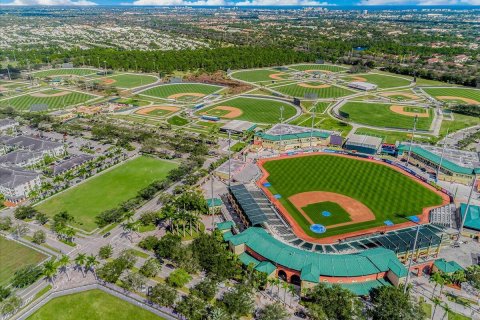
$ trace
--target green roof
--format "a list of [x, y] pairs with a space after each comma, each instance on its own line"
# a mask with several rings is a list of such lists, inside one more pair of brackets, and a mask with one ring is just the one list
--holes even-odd
[[[442, 168], [460, 174], [470, 175], [474, 173], [474, 171], [480, 171], [480, 167], [475, 169], [463, 167], [444, 158], [443, 157], [442, 164]], [[412, 146], [411, 152], [417, 155], [432, 162], [438, 166], [440, 163], [441, 157], [419, 146]], [[399, 151], [408, 152], [409, 150], [409, 145], [399, 145]]]
[[[466, 215], [464, 226], [470, 229], [472, 229], [480, 231], [480, 206], [470, 205], [469, 207], [467, 217]], [[467, 204], [463, 202], [460, 206], [460, 213], [462, 218], [462, 220], [465, 215]]]
[[244, 252], [239, 255], [239, 257], [240, 261], [246, 266], [253, 264], [254, 269], [260, 272], [266, 273], [268, 275], [272, 274], [276, 269], [276, 268], [271, 262], [267, 261], [260, 261], [256, 259], [249, 254], [245, 252]]
[[441, 272], [448, 273], [453, 273], [459, 270], [463, 270], [463, 269], [459, 264], [454, 261], [446, 261], [445, 259], [441, 258], [442, 259], [437, 259], [434, 263], [434, 264]]
[[[262, 132], [257, 132], [255, 135], [262, 138], [263, 139], [272, 141], [289, 140], [306, 138], [310, 138], [312, 134], [311, 132], [303, 132], [294, 134], [274, 135], [269, 134]], [[325, 139], [329, 137], [330, 133], [318, 131], [313, 131], [313, 137], [321, 138]]]
[[271, 262], [265, 261], [261, 261], [255, 268], [255, 270], [265, 273], [268, 275], [272, 274], [276, 269], [276, 268]]
[[374, 280], [362, 282], [346, 283], [340, 283], [339, 285], [342, 287], [351, 291], [355, 294], [359, 296], [365, 296], [369, 295], [371, 289], [383, 286], [391, 286], [391, 283], [382, 279], [377, 279], [379, 280]]
[[228, 232], [223, 233], [223, 237], [224, 241], [228, 241], [233, 235], [234, 234], [230, 231], [226, 231]]
[[260, 261], [256, 259], [247, 253], [245, 252], [244, 252], [239, 255], [240, 262], [241, 261], [244, 265], [248, 266], [251, 264], [255, 265], [253, 266], [256, 267], [260, 262]]
[[375, 248], [352, 254], [326, 254], [310, 251], [303, 250], [286, 244], [274, 238], [262, 228], [252, 227], [239, 234], [232, 236], [229, 240], [234, 246], [244, 244], [263, 257], [274, 263], [300, 272], [303, 280], [318, 280], [320, 276], [325, 276], [352, 277], [376, 274], [382, 272], [386, 272], [394, 268], [394, 272], [400, 276], [406, 275], [406, 268], [399, 262], [397, 257], [393, 251], [383, 248]]
[[222, 201], [220, 198], [213, 198], [213, 200], [212, 202], [212, 198], [210, 198], [206, 200], [208, 207], [212, 207], [212, 206], [214, 207], [221, 206], [223, 202]]
[[235, 225], [233, 221], [224, 221], [226, 222], [217, 223], [216, 225], [218, 230], [222, 231], [224, 230], [228, 230], [232, 228]]

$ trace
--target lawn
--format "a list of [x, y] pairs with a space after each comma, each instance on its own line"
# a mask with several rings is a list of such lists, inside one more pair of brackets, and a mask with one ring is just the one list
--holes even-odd
[[[328, 202], [322, 202], [311, 204], [305, 207], [302, 207], [302, 209], [313, 222], [317, 224], [321, 224], [325, 226], [333, 225], [339, 223], [351, 221], [351, 219], [347, 211], [342, 207], [336, 203], [327, 201]], [[324, 211], [329, 212], [332, 216], [323, 216], [322, 214]]]
[[[212, 94], [224, 88], [224, 87], [213, 85], [197, 83], [183, 83], [179, 84], [170, 84], [160, 85], [140, 92], [139, 94], [142, 95], [165, 99], [189, 100], [193, 101], [198, 100], [202, 96]], [[193, 93], [199, 96], [190, 95], [178, 96], [179, 94]]]
[[188, 122], [188, 120], [176, 115], [175, 116], [168, 118], [167, 121], [169, 124], [177, 126], [183, 126], [187, 124]]
[[[296, 83], [292, 84], [283, 86], [279, 86], [271, 88], [273, 90], [289, 96], [304, 98], [307, 94], [315, 94], [319, 98], [334, 98], [346, 96], [356, 93], [351, 90], [346, 89], [336, 86], [332, 85], [328, 87], [322, 88], [312, 88], [304, 87]], [[322, 82], [315, 81], [313, 82], [305, 82], [304, 85], [317, 86], [323, 85]]]
[[[348, 120], [356, 123], [380, 127], [408, 129], [413, 128], [414, 118], [413, 116], [399, 114], [391, 111], [390, 108], [391, 104], [372, 103], [362, 102], [346, 102], [339, 110], [350, 115], [349, 116]], [[429, 130], [432, 120], [432, 110], [429, 110], [429, 117], [419, 117], [417, 123], [417, 129], [424, 130]], [[407, 108], [413, 106], [406, 106]]]
[[167, 175], [169, 171], [177, 167], [176, 163], [161, 160], [149, 157], [139, 157], [126, 162], [106, 172], [96, 176], [79, 185], [57, 195], [36, 206], [38, 210], [50, 216], [62, 211], [66, 211], [75, 217], [75, 222], [73, 225], [87, 231], [91, 231], [96, 228], [95, 217], [103, 211], [114, 208], [123, 202], [137, 195], [138, 191], [144, 188], [154, 181], [164, 179]]
[[300, 65], [297, 65], [291, 66], [288, 68], [300, 71], [311, 70], [327, 71], [334, 72], [338, 72], [347, 70], [347, 68], [339, 66], [334, 65], [320, 64], [304, 64]]
[[141, 86], [150, 84], [155, 82], [159, 79], [151, 75], [129, 74], [119, 74], [121, 75], [116, 75], [100, 79], [103, 81], [115, 81], [107, 84], [110, 85], [121, 88], [133, 88]]
[[[315, 119], [314, 127], [318, 129], [328, 130], [340, 132], [342, 136], [346, 137], [353, 127], [349, 124], [330, 117], [329, 115], [323, 114], [318, 114], [317, 112]], [[309, 114], [303, 114], [291, 121], [290, 124], [297, 125], [305, 127], [311, 127], [312, 120], [312, 116]]]
[[257, 123], [261, 123], [272, 124], [280, 122], [280, 108], [284, 107], [283, 115], [284, 121], [292, 117], [296, 114], [296, 109], [290, 104], [277, 100], [257, 98], [238, 97], [230, 100], [224, 101], [200, 110], [195, 113], [199, 116], [205, 114], [225, 118], [225, 115], [229, 113], [224, 110], [216, 109], [214, 108], [221, 106], [233, 107], [240, 110], [241, 114], [235, 117], [234, 119], [250, 121]]
[[[435, 98], [443, 96], [446, 97], [458, 97], [470, 99], [475, 101], [480, 105], [480, 89], [460, 88], [423, 88], [424, 91], [431, 96], [435, 97]], [[438, 98], [438, 100], [453, 103], [461, 103], [465, 104], [466, 102], [460, 99], [456, 100], [452, 99]]]
[[28, 94], [19, 96], [5, 100], [0, 100], [0, 106], [11, 106], [18, 110], [23, 111], [29, 111], [31, 106], [35, 104], [46, 104], [49, 110], [59, 109], [66, 108], [73, 105], [79, 104], [92, 99], [96, 97], [95, 96], [81, 92], [64, 90], [56, 90], [56, 92], [51, 92], [52, 90], [48, 89], [37, 93], [50, 95], [61, 91], [68, 91], [69, 93], [65, 95], [57, 96], [38, 97], [33, 94]]
[[38, 264], [48, 257], [47, 256], [39, 252], [21, 244], [12, 240], [8, 240], [2, 236], [0, 236], [0, 285], [5, 284], [14, 274], [17, 270], [27, 265], [34, 264]]
[[52, 319], [61, 320], [88, 320], [92, 319], [113, 320], [128, 319], [151, 320], [159, 320], [164, 319], [133, 304], [127, 302], [123, 300], [98, 289], [96, 289], [55, 298], [46, 304], [27, 319], [32, 320], [48, 320]]
[[77, 76], [84, 76], [94, 74], [96, 74], [99, 70], [94, 69], [82, 68], [72, 68], [68, 69], [53, 69], [35, 72], [31, 74], [37, 78], [53, 77], [58, 76], [68, 76], [72, 75]]
[[[269, 174], [268, 181], [272, 185], [269, 189], [272, 194], [279, 194], [283, 197], [279, 200], [308, 235], [318, 238], [346, 233], [384, 225], [384, 220], [390, 220], [396, 223], [406, 222], [405, 217], [422, 213], [422, 208], [430, 206], [439, 205], [443, 202], [440, 196], [404, 175], [387, 166], [357, 159], [345, 158], [332, 155], [316, 155], [304, 157], [290, 158], [265, 162], [264, 166]], [[288, 198], [295, 194], [310, 191], [322, 191], [338, 193], [348, 196], [361, 202], [368, 207], [375, 214], [376, 220], [333, 228], [322, 234], [316, 234], [310, 231], [310, 224], [293, 205], [289, 202]]]
[[391, 76], [382, 74], [361, 74], [343, 78], [348, 81], [359, 81], [354, 77], [359, 77], [364, 78], [367, 82], [372, 83], [377, 85], [379, 89], [393, 88], [407, 86], [411, 84], [411, 81], [408, 79], [395, 76]]
[[258, 70], [252, 70], [240, 71], [232, 73], [231, 76], [232, 78], [248, 82], [271, 81], [277, 81], [282, 79], [274, 78], [270, 76], [275, 74], [280, 76], [280, 78], [287, 79], [288, 74], [281, 71], [272, 70], [266, 69], [260, 69]]
[[[368, 128], [358, 128], [354, 133], [373, 136], [382, 138], [385, 143], [394, 144], [398, 141], [410, 141], [411, 135], [405, 132], [385, 131], [372, 129]], [[414, 142], [431, 143], [436, 142], [436, 138], [432, 136], [428, 135], [419, 134], [415, 134]]]

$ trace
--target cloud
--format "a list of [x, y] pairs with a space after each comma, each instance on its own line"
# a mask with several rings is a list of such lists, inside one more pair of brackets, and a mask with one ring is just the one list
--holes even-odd
[[98, 4], [88, 0], [14, 0], [13, 2], [1, 4], [1, 5], [14, 6], [93, 6]]
[[235, 3], [235, 5], [242, 6], [284, 6], [288, 5], [305, 6], [332, 6], [335, 4], [330, 4], [326, 2], [321, 2], [310, 0], [244, 0], [246, 1], [242, 1]]
[[227, 5], [227, 2], [224, 0], [199, 0], [195, 1], [177, 0], [137, 0], [132, 3], [125, 3], [126, 5], [145, 6], [218, 6]]
[[132, 3], [123, 3], [124, 5], [147, 6], [220, 6], [227, 5], [250, 6], [278, 6], [293, 5], [316, 6], [326, 6], [333, 5], [326, 2], [321, 2], [313, 0], [240, 0], [240, 2], [236, 2], [232, 0], [137, 0]]
[[480, 5], [480, 0], [360, 0], [359, 5], [365, 6], [372, 5], [370, 6], [385, 5], [407, 5], [405, 4], [412, 5], [426, 6], [445, 5]]

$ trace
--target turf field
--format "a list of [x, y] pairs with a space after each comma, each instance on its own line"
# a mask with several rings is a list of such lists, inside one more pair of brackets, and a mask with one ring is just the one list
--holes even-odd
[[[320, 224], [327, 226], [345, 222], [352, 221], [349, 215], [346, 210], [335, 202], [326, 201], [313, 204], [301, 208], [315, 224]], [[331, 216], [323, 216], [322, 213], [326, 211], [326, 212], [330, 212]]]
[[[346, 102], [339, 110], [349, 114], [348, 120], [356, 123], [374, 126], [377, 127], [384, 127], [408, 129], [413, 128], [414, 118], [413, 116], [399, 114], [391, 111], [390, 108], [391, 104], [372, 103], [362, 102]], [[417, 129], [424, 130], [429, 130], [432, 120], [432, 110], [429, 110], [429, 117], [419, 117], [417, 123]]]
[[35, 72], [31, 74], [36, 78], [54, 77], [57, 76], [68, 76], [72, 75], [77, 76], [84, 76], [94, 74], [96, 74], [99, 70], [94, 69], [82, 68], [72, 68], [68, 69], [53, 69]]
[[276, 100], [255, 98], [238, 97], [208, 107], [200, 110], [195, 113], [198, 115], [204, 114], [224, 118], [229, 117], [229, 119], [234, 119], [228, 116], [229, 112], [218, 108], [221, 107], [232, 107], [237, 109], [239, 115], [233, 118], [235, 119], [250, 121], [258, 123], [262, 123], [271, 124], [279, 122], [280, 114], [280, 107], [284, 107], [283, 115], [284, 121], [292, 117], [296, 114], [296, 109], [288, 103]]
[[151, 75], [129, 74], [119, 74], [121, 75], [116, 75], [104, 78], [101, 79], [101, 82], [105, 84], [121, 88], [133, 88], [150, 84], [155, 82], [159, 79]]
[[131, 319], [146, 320], [161, 320], [162, 318], [148, 311], [98, 289], [91, 290], [55, 298], [50, 301], [42, 307], [27, 319], [32, 320], [48, 320], [52, 319], [61, 320], [91, 320], [95, 319], [110, 320], [127, 320]]
[[[273, 90], [289, 96], [304, 98], [306, 94], [316, 94], [318, 98], [334, 98], [347, 96], [352, 94], [356, 92], [333, 85], [324, 88], [318, 87], [320, 88], [305, 87], [300, 84], [295, 83], [288, 85], [275, 87], [271, 88]], [[321, 82], [305, 82], [304, 85], [313, 86], [320, 86], [325, 85]]]
[[311, 70], [327, 71], [334, 72], [338, 72], [347, 70], [347, 68], [339, 66], [334, 65], [318, 64], [304, 64], [300, 65], [297, 65], [291, 66], [288, 68], [300, 71]]
[[[268, 69], [260, 69], [258, 70], [252, 70], [240, 71], [232, 73], [231, 76], [232, 78], [248, 82], [271, 81], [285, 79], [288, 77], [288, 74], [281, 71]], [[281, 78], [276, 77], [272, 78], [271, 76], [275, 74], [279, 75]], [[285, 74], [282, 77], [281, 74]]]
[[47, 256], [35, 250], [29, 248], [12, 240], [8, 240], [0, 235], [0, 285], [5, 284], [14, 274], [17, 270], [27, 265], [33, 264], [35, 265], [43, 261]]
[[355, 77], [365, 78], [366, 82], [372, 83], [377, 85], [379, 89], [393, 88], [397, 87], [401, 87], [410, 85], [411, 81], [407, 79], [399, 77], [380, 74], [359, 74], [359, 75], [343, 77], [347, 81], [359, 81], [359, 79], [355, 79]]
[[[206, 84], [196, 83], [183, 83], [181, 84], [170, 84], [160, 85], [146, 90], [139, 93], [139, 94], [159, 98], [166, 99], [189, 100], [194, 101], [199, 99], [203, 96], [207, 95], [212, 94], [224, 88], [220, 86]], [[185, 94], [188, 93], [193, 93], [199, 96], [191, 95], [192, 96], [187, 95], [181, 96], [181, 94]]]
[[[460, 88], [423, 88], [424, 91], [431, 96], [439, 100], [452, 103], [467, 104], [474, 104], [474, 102], [480, 103], [480, 89]], [[462, 101], [461, 99], [454, 99], [454, 97], [467, 98], [465, 99], [474, 100], [470, 102], [466, 101]], [[441, 98], [437, 97], [451, 97], [451, 99]]]
[[91, 231], [96, 228], [95, 220], [95, 216], [104, 211], [115, 207], [124, 201], [136, 196], [137, 192], [156, 180], [161, 180], [165, 178], [169, 171], [177, 167], [177, 164], [169, 161], [164, 161], [149, 157], [138, 157], [99, 175], [98, 175], [75, 187], [59, 194], [43, 202], [37, 206], [38, 210], [50, 216], [62, 211], [66, 211], [75, 217], [75, 221], [74, 226], [78, 227], [86, 231]]
[[[268, 181], [272, 185], [269, 189], [272, 194], [278, 194], [282, 196], [279, 200], [308, 235], [319, 238], [351, 232], [384, 225], [384, 220], [390, 220], [396, 223], [406, 222], [405, 216], [420, 214], [425, 207], [442, 204], [442, 200], [440, 196], [404, 175], [387, 166], [357, 159], [347, 158], [331, 155], [315, 155], [311, 156], [284, 159], [265, 162], [264, 167], [269, 174]], [[332, 228], [323, 234], [316, 234], [310, 231], [310, 224], [288, 200], [290, 196], [307, 191], [322, 191], [338, 193], [352, 198], [366, 205], [376, 216], [376, 220], [344, 226]]]
[[[0, 100], [0, 106], [11, 106], [20, 111], [29, 111], [31, 106], [35, 104], [44, 104], [48, 105], [48, 110], [52, 110], [66, 108], [95, 98], [95, 96], [81, 92], [64, 90], [53, 90], [49, 89], [44, 91], [33, 93], [23, 95], [4, 100]], [[64, 95], [56, 95], [62, 92], [68, 92]], [[34, 96], [39, 94], [44, 96]]]

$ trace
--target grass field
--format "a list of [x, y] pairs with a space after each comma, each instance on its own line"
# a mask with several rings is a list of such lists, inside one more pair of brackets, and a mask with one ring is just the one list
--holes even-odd
[[[334, 98], [346, 96], [356, 93], [355, 92], [333, 85], [329, 87], [325, 88], [307, 88], [295, 83], [288, 85], [275, 87], [271, 88], [273, 90], [289, 96], [304, 98], [306, 94], [316, 94], [318, 98]], [[324, 83], [318, 82], [307, 82], [304, 84], [315, 86], [321, 85]]]
[[[315, 120], [314, 127], [319, 129], [336, 131], [340, 132], [342, 136], [346, 137], [351, 130], [352, 126], [345, 122], [340, 121], [329, 116], [325, 114], [316, 114]], [[297, 125], [305, 127], [311, 127], [312, 117], [310, 114], [303, 114], [291, 121], [290, 124]]]
[[[390, 109], [391, 104], [372, 103], [362, 102], [346, 102], [339, 110], [349, 114], [349, 120], [356, 123], [380, 127], [409, 129], [413, 128], [414, 117], [393, 112]], [[430, 109], [429, 117], [418, 117], [417, 129], [424, 130], [429, 130], [432, 120], [432, 113]]]
[[170, 124], [177, 126], [183, 126], [187, 124], [188, 124], [188, 120], [176, 115], [175, 116], [168, 118], [167, 121]]
[[104, 211], [116, 207], [121, 203], [135, 196], [140, 189], [147, 187], [152, 181], [164, 179], [170, 170], [176, 168], [177, 164], [168, 161], [164, 161], [149, 157], [138, 157], [93, 178], [75, 187], [53, 197], [38, 205], [36, 209], [50, 216], [62, 211], [66, 211], [75, 217], [75, 222], [73, 225], [87, 231], [91, 231], [96, 228], [95, 220], [95, 216]]
[[155, 77], [150, 75], [130, 74], [119, 74], [121, 75], [116, 75], [100, 79], [102, 82], [106, 82], [106, 84], [121, 88], [126, 88], [128, 89], [150, 84], [156, 82], [158, 79]]
[[[440, 196], [404, 175], [387, 166], [360, 160], [329, 155], [316, 155], [312, 156], [293, 158], [266, 162], [264, 166], [269, 174], [268, 180], [272, 186], [268, 189], [274, 194], [279, 194], [283, 197], [279, 200], [308, 235], [318, 238], [346, 233], [384, 225], [384, 220], [390, 220], [396, 223], [406, 222], [404, 217], [420, 214], [424, 207], [442, 204], [442, 200]], [[322, 234], [316, 234], [310, 231], [310, 224], [293, 205], [289, 202], [288, 198], [295, 194], [310, 191], [322, 191], [338, 193], [350, 197], [363, 203], [375, 214], [376, 220], [333, 228]]]
[[271, 124], [279, 122], [280, 114], [280, 107], [284, 106], [283, 118], [285, 120], [290, 118], [296, 114], [295, 107], [285, 102], [275, 100], [255, 98], [238, 97], [207, 107], [196, 112], [197, 115], [205, 114], [214, 116], [223, 117], [226, 115], [225, 110], [213, 109], [219, 106], [224, 106], [233, 107], [241, 111], [241, 114], [234, 119], [250, 121], [258, 123], [264, 123]]
[[280, 78], [286, 79], [289, 75], [281, 71], [265, 69], [260, 69], [258, 70], [252, 70], [240, 71], [232, 73], [231, 76], [232, 78], [248, 82], [271, 81], [277, 81], [282, 79], [276, 79], [269, 76], [276, 74], [278, 74], [279, 75], [283, 73], [285, 74]]
[[399, 77], [386, 75], [382, 74], [358, 74], [360, 75], [348, 76], [343, 79], [350, 81], [359, 81], [354, 77], [359, 77], [364, 78], [367, 82], [372, 83], [377, 85], [379, 89], [393, 88], [397, 87], [401, 87], [410, 85], [411, 81], [407, 79]]
[[[61, 90], [69, 92], [68, 94], [59, 96], [51, 96], [37, 97], [32, 94], [28, 94], [19, 96], [5, 100], [0, 100], [0, 106], [11, 106], [18, 110], [23, 111], [29, 111], [32, 104], [44, 104], [48, 105], [48, 110], [52, 110], [66, 108], [70, 106], [85, 102], [91, 99], [95, 98], [95, 96], [88, 94], [80, 92], [64, 90]], [[59, 90], [52, 92], [50, 88], [49, 90], [38, 92], [38, 93], [50, 95], [60, 91]]]
[[200, 99], [201, 97], [190, 96], [186, 95], [182, 97], [180, 95], [176, 98], [173, 96], [188, 93], [192, 93], [200, 95], [207, 95], [212, 94], [222, 89], [224, 87], [213, 85], [204, 84], [198, 83], [184, 83], [180, 84], [170, 84], [160, 85], [146, 90], [139, 93], [139, 94], [158, 98], [167, 99], [187, 100], [194, 101]]
[[[321, 202], [309, 205], [301, 208], [315, 224], [320, 224], [327, 226], [345, 222], [351, 221], [349, 214], [345, 211], [343, 207], [334, 202]], [[326, 217], [321, 214], [325, 211], [330, 212], [331, 216]]]
[[[376, 130], [368, 128], [358, 128], [354, 133], [373, 136], [382, 138], [384, 143], [394, 144], [398, 141], [406, 141], [410, 140], [411, 136], [409, 133], [404, 132], [388, 131]], [[433, 136], [421, 134], [416, 133], [414, 141], [416, 142], [427, 143], [431, 143], [436, 142], [437, 139]]]
[[347, 70], [347, 68], [339, 66], [334, 65], [318, 64], [304, 64], [300, 65], [297, 65], [291, 66], [288, 68], [300, 71], [311, 70], [320, 70], [318, 71], [324, 70], [322, 71], [338, 72]]
[[72, 75], [77, 76], [84, 76], [92, 74], [96, 74], [99, 70], [94, 69], [80, 68], [73, 68], [69, 69], [53, 69], [35, 72], [31, 74], [36, 78], [54, 77], [57, 76], [68, 76]]
[[[480, 105], [480, 89], [460, 88], [422, 88], [426, 93], [435, 98], [443, 96], [457, 97], [470, 99], [475, 101]], [[459, 99], [457, 100], [451, 99], [438, 98], [438, 100], [444, 101], [446, 102], [463, 104], [468, 103]]]
[[47, 256], [35, 250], [29, 248], [12, 240], [8, 240], [0, 235], [0, 285], [5, 284], [14, 274], [17, 270], [27, 265], [33, 264], [37, 264], [44, 260]]
[[96, 289], [55, 298], [47, 303], [27, 319], [32, 320], [49, 320], [53, 319], [60, 320], [91, 320], [95, 319], [110, 320], [127, 320], [131, 319], [146, 320], [161, 320], [162, 318], [152, 313], [98, 289]]

